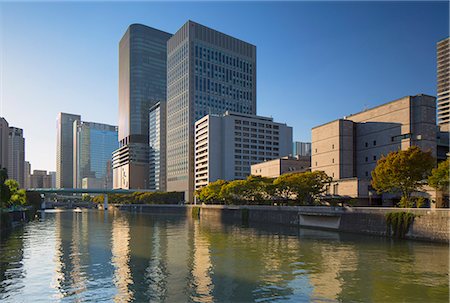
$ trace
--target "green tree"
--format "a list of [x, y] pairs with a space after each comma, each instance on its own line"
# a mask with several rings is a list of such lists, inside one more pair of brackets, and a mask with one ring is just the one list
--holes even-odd
[[321, 195], [326, 191], [326, 187], [331, 183], [332, 179], [322, 171], [313, 171], [315, 172], [291, 173], [282, 175], [275, 179], [274, 184], [279, 197], [286, 200], [293, 200], [297, 204], [310, 204], [317, 201]]
[[446, 159], [448, 160], [441, 162], [438, 166], [438, 167], [433, 169], [431, 174], [428, 178], [428, 183], [429, 185], [437, 190], [442, 191], [448, 191], [449, 187], [449, 176], [450, 172], [449, 169], [450, 159]]
[[10, 196], [10, 198], [8, 202], [7, 201], [7, 206], [24, 205], [26, 204], [26, 191], [23, 189], [19, 189], [19, 185], [17, 181], [12, 179], [9, 179], [5, 181], [5, 185], [9, 188]]
[[412, 193], [421, 189], [423, 181], [427, 178], [435, 164], [435, 160], [432, 156], [431, 151], [423, 152], [418, 146], [413, 146], [408, 149], [389, 153], [387, 156], [383, 156], [377, 163], [376, 167], [372, 172], [372, 186], [379, 193], [388, 192], [393, 193], [400, 192], [402, 196], [399, 206], [406, 207], [410, 207], [412, 203], [411, 198]]
[[228, 183], [221, 188], [220, 195], [224, 200], [226, 204], [233, 204], [240, 203], [244, 201], [248, 200], [248, 190], [247, 181], [245, 180], [235, 180]]
[[249, 175], [246, 180], [246, 199], [254, 202], [255, 203], [260, 203], [266, 200], [272, 200], [273, 183], [273, 179], [265, 177], [259, 176]]
[[223, 198], [220, 193], [223, 186], [224, 186], [229, 182], [222, 180], [216, 180], [218, 181], [211, 182], [206, 186], [196, 191], [196, 196], [199, 201], [206, 203], [215, 203], [223, 201]]
[[7, 169], [5, 168], [1, 168], [0, 166], [0, 207], [7, 207], [7, 205], [9, 201], [11, 196], [9, 188], [5, 183], [8, 178]]

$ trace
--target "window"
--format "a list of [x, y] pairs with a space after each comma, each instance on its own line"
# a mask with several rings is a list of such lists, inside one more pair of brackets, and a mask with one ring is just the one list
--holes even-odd
[[374, 155], [373, 158], [374, 161], [378, 160], [377, 159], [376, 155]]
[[373, 146], [376, 146], [377, 143], [375, 139], [373, 142]]
[[332, 163], [335, 163], [334, 158], [332, 158]]
[[365, 157], [365, 162], [368, 162], [368, 157]]
[[317, 153], [317, 147], [315, 150], [315, 153]]
[[365, 147], [368, 147], [368, 142], [365, 142]]
[[315, 162], [315, 166], [318, 166], [318, 164], [319, 163]]
[[366, 171], [365, 174], [366, 177], [368, 177], [368, 171]]
[[[334, 149], [334, 144], [332, 144], [332, 149]], [[334, 163], [334, 162], [333, 161], [333, 163]]]

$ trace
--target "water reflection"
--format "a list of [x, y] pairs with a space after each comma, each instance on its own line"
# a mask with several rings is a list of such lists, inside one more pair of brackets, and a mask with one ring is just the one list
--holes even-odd
[[178, 216], [148, 215], [89, 211], [77, 212], [49, 212], [41, 219], [2, 237], [0, 244], [0, 302], [22, 302], [31, 299], [37, 302], [164, 302], [215, 302], [219, 301], [246, 302], [287, 301], [297, 302], [306, 301], [330, 302], [334, 301], [431, 302], [447, 302], [449, 291], [448, 282], [449, 250], [447, 246], [420, 242], [396, 241], [379, 238], [276, 226], [251, 225], [247, 227], [210, 220], [195, 220]]
[[133, 298], [133, 294], [129, 287], [133, 282], [131, 275], [131, 271], [129, 266], [130, 256], [129, 242], [130, 240], [130, 228], [127, 220], [121, 217], [117, 217], [112, 220], [111, 245], [112, 257], [111, 261], [114, 265], [115, 268], [114, 273], [114, 281], [117, 291], [114, 297], [114, 302], [129, 302]]

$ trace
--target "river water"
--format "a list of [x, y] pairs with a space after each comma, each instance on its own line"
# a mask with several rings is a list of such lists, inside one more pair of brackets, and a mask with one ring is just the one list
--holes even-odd
[[40, 218], [3, 236], [0, 242], [0, 302], [254, 302], [449, 302], [449, 249], [447, 245], [411, 241], [391, 240], [383, 238], [277, 226], [254, 225], [246, 226], [203, 219], [197, 220], [176, 215], [172, 216], [93, 211], [46, 211]]

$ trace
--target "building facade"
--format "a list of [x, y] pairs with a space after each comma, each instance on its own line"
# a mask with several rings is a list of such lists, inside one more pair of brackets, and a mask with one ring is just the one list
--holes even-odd
[[51, 179], [51, 188], [56, 188], [56, 172], [54, 171], [49, 171], [48, 174], [50, 175]]
[[7, 170], [9, 163], [8, 159], [9, 147], [9, 125], [6, 119], [0, 117], [0, 167], [2, 168], [6, 168]]
[[250, 44], [191, 21], [187, 21], [168, 42], [167, 57], [167, 80], [167, 190], [172, 191], [184, 191], [187, 202], [192, 202], [195, 181], [194, 148], [194, 125], [197, 120], [208, 114], [223, 114], [226, 110], [252, 115], [256, 114], [256, 47]]
[[149, 118], [149, 144], [150, 148], [149, 153], [149, 189], [157, 191], [166, 191], [166, 102], [161, 103], [159, 102], [150, 109]]
[[442, 40], [437, 43], [437, 97], [438, 119], [438, 123], [442, 131], [448, 132], [450, 130], [449, 126], [450, 120], [450, 38], [445, 38], [447, 39]]
[[293, 151], [292, 155], [295, 157], [296, 156], [311, 156], [311, 143], [309, 142], [302, 142], [297, 141], [293, 142]]
[[30, 176], [30, 188], [52, 188], [52, 176], [46, 173], [48, 172], [44, 170], [34, 170], [32, 174]]
[[29, 161], [25, 161], [24, 166], [24, 188], [26, 189], [31, 187], [31, 165]]
[[115, 151], [114, 158], [118, 161], [113, 163], [114, 188], [124, 188], [147, 189], [149, 185], [148, 179], [149, 153], [149, 109], [159, 102], [165, 102], [167, 90], [167, 41], [172, 35], [162, 31], [139, 24], [131, 24], [119, 43], [119, 122], [118, 129], [119, 149]]
[[18, 128], [14, 127], [9, 127], [8, 152], [8, 176], [10, 179], [14, 179], [18, 182], [20, 187], [25, 187], [25, 179], [24, 175], [25, 171], [25, 140], [23, 136], [23, 129]]
[[[99, 188], [104, 188], [109, 189], [113, 187], [112, 160], [112, 154], [118, 147], [118, 134], [116, 126], [98, 123], [88, 122], [83, 122], [77, 119], [73, 125], [74, 136], [73, 151], [74, 158], [73, 159], [73, 188], [83, 188], [83, 178], [97, 179], [99, 181], [95, 184], [100, 186]], [[94, 184], [91, 179], [90, 184]]]
[[311, 156], [299, 156], [293, 157], [287, 156], [276, 159], [265, 161], [260, 163], [252, 164], [251, 167], [251, 174], [270, 178], [276, 178], [283, 174], [290, 173], [297, 173], [304, 172], [310, 170], [311, 160]]
[[332, 177], [334, 181], [329, 193], [335, 195], [365, 198], [369, 198], [371, 174], [381, 156], [393, 151], [404, 150], [414, 145], [425, 151], [430, 150], [436, 158], [436, 101], [435, 97], [424, 95], [416, 96], [409, 96], [319, 126], [312, 128], [312, 146], [311, 167], [312, 171], [320, 170], [325, 172], [328, 176]]
[[292, 150], [292, 128], [285, 124], [274, 122], [272, 118], [236, 113], [226, 112], [222, 115], [208, 115], [195, 122], [195, 188], [198, 189], [208, 184], [219, 179], [227, 180], [244, 179], [251, 173], [251, 165], [289, 155]]
[[72, 114], [63, 113], [59, 113], [57, 119], [57, 131], [56, 174], [56, 188], [73, 188], [73, 144], [74, 138], [73, 125], [74, 121], [81, 120], [81, 116]]

